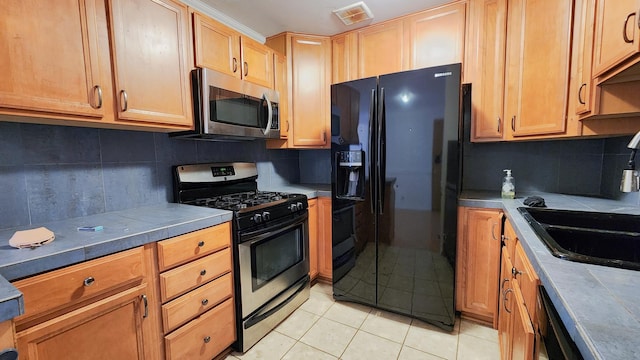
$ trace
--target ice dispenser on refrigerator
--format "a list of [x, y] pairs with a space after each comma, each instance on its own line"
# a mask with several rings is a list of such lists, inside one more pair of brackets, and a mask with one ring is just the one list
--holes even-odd
[[364, 151], [360, 150], [349, 150], [345, 151], [336, 151], [336, 177], [335, 181], [336, 187], [336, 198], [354, 200], [364, 200], [365, 180]]

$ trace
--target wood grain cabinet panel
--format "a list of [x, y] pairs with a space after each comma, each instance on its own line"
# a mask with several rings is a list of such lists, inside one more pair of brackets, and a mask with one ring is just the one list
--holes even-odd
[[404, 19], [404, 38], [408, 40], [407, 50], [409, 50], [408, 63], [404, 69], [415, 69], [463, 62], [465, 42], [466, 16], [466, 3], [460, 2], [421, 12]]
[[566, 125], [570, 70], [574, 4], [574, 0], [515, 0], [508, 3], [508, 7], [505, 90], [505, 116], [509, 125], [507, 129], [510, 137], [561, 134], [565, 132]]
[[9, 0], [0, 2], [0, 72], [2, 76], [0, 83], [0, 112], [8, 109], [86, 117], [93, 120], [101, 120], [110, 114], [113, 119], [112, 100], [112, 85], [104, 2], [99, 0], [30, 1]]
[[332, 280], [333, 261], [332, 256], [332, 207], [331, 198], [327, 197], [321, 197], [318, 201], [318, 264], [319, 278], [327, 282], [331, 282]]
[[309, 252], [310, 268], [309, 273], [311, 280], [315, 280], [318, 276], [319, 246], [319, 224], [318, 199], [309, 199], [308, 202], [309, 234]]
[[363, 29], [356, 31], [358, 48], [357, 59], [357, 78], [363, 78], [402, 71], [405, 53], [403, 37], [404, 35], [404, 22], [401, 20], [395, 20], [376, 25], [369, 26]]
[[487, 323], [493, 327], [497, 327], [498, 289], [498, 282], [500, 267], [500, 255], [503, 214], [501, 210], [459, 207], [458, 217], [458, 235], [456, 269], [456, 309], [462, 312], [462, 315]]
[[188, 11], [186, 5], [170, 0], [110, 0], [111, 9], [112, 53], [115, 72], [116, 106], [118, 119], [136, 122], [151, 122], [177, 125], [192, 126], [193, 118], [191, 108], [188, 53], [189, 43]]
[[158, 242], [158, 257], [159, 269], [162, 271], [193, 260], [216, 251], [229, 247], [231, 242], [231, 226], [229, 222], [194, 232], [189, 233], [169, 239]]
[[289, 97], [288, 82], [287, 61], [287, 57], [275, 51], [273, 53], [274, 81], [274, 89], [279, 93], [279, 100], [278, 109], [280, 117], [280, 139], [287, 139], [290, 128]]
[[593, 76], [596, 77], [604, 74], [632, 56], [640, 52], [640, 33], [639, 28], [640, 22], [639, 15], [640, 17], [638, 0], [597, 0], [596, 7], [595, 34], [593, 56]]
[[241, 36], [242, 70], [243, 79], [268, 88], [274, 88], [273, 78], [273, 51], [266, 46], [246, 37]]
[[480, 0], [471, 2], [474, 17], [472, 21], [476, 27], [472, 36], [474, 47], [472, 51], [475, 57], [471, 56], [468, 60], [474, 63], [474, 71], [475, 75], [472, 94], [472, 112], [476, 116], [472, 116], [472, 127], [471, 140], [476, 142], [501, 140], [504, 135], [504, 83], [507, 0]]

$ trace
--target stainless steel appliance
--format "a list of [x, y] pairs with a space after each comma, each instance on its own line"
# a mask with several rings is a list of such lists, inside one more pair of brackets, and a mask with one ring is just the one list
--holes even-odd
[[454, 282], [457, 196], [461, 185], [461, 121], [464, 113], [468, 117], [470, 105], [470, 87], [462, 87], [460, 81], [461, 67], [459, 64], [409, 71], [332, 85], [332, 193], [333, 293], [335, 299], [362, 303], [427, 321], [452, 331], [455, 319], [454, 298]]
[[310, 297], [309, 259], [307, 199], [305, 195], [276, 192], [257, 191], [257, 171], [255, 163], [214, 163], [176, 166], [174, 170], [175, 196], [178, 203], [233, 210], [233, 240], [237, 341], [235, 346], [238, 351], [245, 352]]
[[194, 131], [188, 131], [171, 133], [170, 136], [174, 137], [216, 140], [246, 140], [276, 138], [280, 138], [279, 96], [278, 92], [213, 70], [200, 68], [192, 71], [192, 87], [194, 107]]

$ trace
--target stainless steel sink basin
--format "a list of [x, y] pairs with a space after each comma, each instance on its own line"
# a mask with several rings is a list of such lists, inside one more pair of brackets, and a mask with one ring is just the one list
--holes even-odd
[[553, 255], [560, 258], [568, 260], [636, 270], [640, 270], [640, 215], [633, 215], [591, 212], [520, 207], [518, 209]]

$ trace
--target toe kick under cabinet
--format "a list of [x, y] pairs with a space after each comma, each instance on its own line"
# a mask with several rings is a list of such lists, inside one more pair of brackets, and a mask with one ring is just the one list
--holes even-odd
[[236, 339], [233, 288], [231, 238], [231, 223], [223, 224], [158, 242], [158, 262], [160, 274], [160, 287], [162, 322], [165, 343], [166, 359], [212, 359], [231, 345]]

